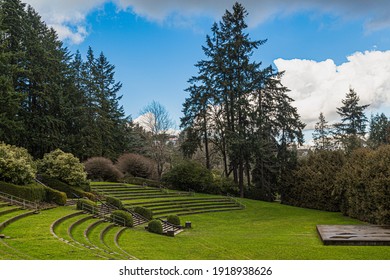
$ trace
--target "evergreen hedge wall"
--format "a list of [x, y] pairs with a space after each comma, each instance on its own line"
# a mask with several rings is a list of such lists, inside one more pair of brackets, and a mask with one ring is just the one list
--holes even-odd
[[336, 182], [336, 175], [345, 163], [345, 157], [342, 151], [316, 151], [300, 161], [297, 168], [293, 173], [290, 184], [286, 190], [282, 197], [282, 203], [290, 205], [314, 209], [329, 211], [340, 211], [340, 197], [335, 195], [337, 187]]

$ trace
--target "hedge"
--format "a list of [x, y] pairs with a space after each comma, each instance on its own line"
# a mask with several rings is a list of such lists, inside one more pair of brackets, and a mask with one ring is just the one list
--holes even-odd
[[292, 172], [293, 179], [291, 180], [291, 185], [288, 186], [282, 196], [282, 203], [300, 207], [336, 212], [340, 210], [341, 197], [336, 195], [338, 185], [336, 181], [336, 174], [338, 173], [345, 163], [345, 157], [343, 151], [316, 151], [316, 152], [309, 154], [309, 156], [300, 160], [297, 169]]
[[67, 198], [66, 194], [62, 192], [34, 183], [25, 186], [21, 186], [8, 183], [0, 181], [0, 191], [26, 200], [31, 201], [43, 202], [44, 201], [49, 202], [53, 202], [59, 205], [65, 205]]
[[121, 200], [117, 198], [108, 196], [106, 198], [106, 203], [114, 206], [119, 209], [123, 209], [123, 205]]
[[152, 219], [153, 215], [153, 214], [152, 210], [146, 208], [144, 207], [138, 206], [134, 208], [133, 211], [139, 214], [149, 220]]
[[339, 194], [342, 201], [341, 206], [341, 210], [344, 214], [354, 218], [374, 224], [390, 225], [390, 145], [380, 147], [376, 150], [362, 149], [356, 150], [352, 153], [348, 162], [340, 172], [337, 177], [337, 181], [339, 186]]
[[86, 197], [90, 199], [91, 200], [96, 201], [96, 197], [92, 194], [85, 191], [80, 188], [72, 186], [69, 185], [57, 179], [49, 177], [50, 176], [44, 175], [40, 175], [39, 178], [44, 184], [53, 189], [66, 193], [67, 197], [72, 198], [81, 198]]
[[148, 231], [154, 233], [161, 234], [163, 233], [163, 229], [161, 221], [157, 220], [153, 220], [148, 223]]
[[[129, 212], [121, 210], [116, 210], [111, 213], [111, 220], [114, 222], [121, 224], [122, 226], [129, 227], [133, 227], [134, 221], [133, 223], [133, 218], [131, 214]], [[115, 219], [115, 217], [118, 217], [123, 218], [121, 219]], [[121, 220], [123, 219], [123, 221]]]
[[[77, 202], [76, 208], [79, 210], [84, 210], [89, 212], [93, 214], [98, 212], [96, 203], [90, 200], [86, 199], [79, 199]], [[86, 207], [84, 206], [85, 204], [86, 206]]]
[[174, 225], [180, 225], [180, 220], [179, 216], [175, 215], [169, 215], [167, 218], [167, 222]]
[[33, 183], [28, 185], [22, 186], [17, 185], [0, 181], [0, 191], [8, 194], [11, 195], [31, 201], [46, 201], [46, 190], [43, 186]]

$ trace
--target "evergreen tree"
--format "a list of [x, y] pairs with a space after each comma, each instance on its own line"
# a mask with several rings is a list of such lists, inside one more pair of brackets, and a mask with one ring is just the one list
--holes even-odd
[[[301, 143], [303, 139], [302, 132], [304, 124], [300, 122], [296, 109], [290, 105], [293, 100], [287, 96], [288, 89], [282, 86], [280, 82], [281, 73], [276, 72], [270, 67], [260, 70], [261, 64], [251, 60], [254, 51], [267, 40], [257, 41], [251, 40], [245, 30], [247, 26], [245, 20], [247, 13], [244, 7], [236, 2], [233, 7], [233, 12], [226, 11], [221, 22], [212, 26], [212, 36], [206, 36], [206, 45], [202, 48], [207, 59], [199, 61], [196, 66], [199, 70], [198, 75], [190, 79], [190, 86], [187, 90], [190, 94], [183, 106], [184, 118], [182, 118], [182, 127], [195, 133], [187, 133], [187, 137], [192, 137], [183, 143], [197, 143], [200, 134], [207, 149], [207, 142], [211, 142], [218, 149], [223, 161], [224, 174], [228, 176], [232, 175], [240, 190], [240, 195], [244, 197], [245, 189], [245, 178], [248, 186], [254, 179], [257, 188], [268, 189], [262, 198], [269, 200], [272, 192], [266, 185], [276, 189], [277, 182], [280, 178], [281, 170], [288, 160], [288, 146], [294, 141]], [[206, 148], [206, 166], [209, 161]], [[192, 153], [197, 145], [191, 145]]]
[[386, 115], [382, 113], [383, 114], [376, 114], [375, 116], [371, 116], [370, 126], [369, 137], [369, 145], [374, 148], [376, 148], [380, 146], [381, 145], [389, 144], [390, 142], [390, 121], [386, 116]]
[[319, 120], [315, 125], [315, 129], [313, 133], [313, 139], [315, 144], [315, 148], [318, 150], [330, 150], [332, 146], [331, 141], [329, 136], [330, 134], [330, 127], [325, 119], [325, 117], [322, 112], [321, 112], [319, 116]]
[[337, 108], [337, 112], [341, 118], [341, 122], [335, 124], [334, 126], [335, 130], [334, 134], [336, 139], [342, 146], [345, 150], [350, 151], [357, 148], [362, 146], [362, 142], [364, 139], [366, 132], [366, 128], [368, 120], [365, 115], [364, 110], [370, 105], [358, 105], [360, 99], [355, 91], [351, 87], [349, 91], [346, 95], [346, 98], [342, 100], [343, 107]]

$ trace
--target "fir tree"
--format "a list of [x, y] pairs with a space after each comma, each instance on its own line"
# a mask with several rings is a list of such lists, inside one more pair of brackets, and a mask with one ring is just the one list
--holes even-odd
[[319, 116], [319, 121], [315, 124], [315, 128], [313, 134], [313, 140], [315, 144], [315, 148], [319, 150], [330, 150], [332, 146], [331, 141], [329, 136], [330, 134], [330, 125], [328, 125], [328, 123], [325, 119], [325, 117], [322, 112], [321, 112]]
[[335, 124], [334, 126], [335, 130], [334, 134], [336, 139], [342, 146], [345, 150], [350, 151], [357, 148], [362, 146], [366, 132], [366, 128], [368, 120], [365, 115], [364, 110], [370, 105], [358, 105], [360, 99], [355, 91], [351, 87], [349, 91], [346, 95], [346, 98], [342, 100], [343, 106], [337, 108], [337, 112], [341, 118], [341, 122]]

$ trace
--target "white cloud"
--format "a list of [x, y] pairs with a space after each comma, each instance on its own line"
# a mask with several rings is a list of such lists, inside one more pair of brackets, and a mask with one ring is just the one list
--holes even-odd
[[92, 11], [102, 6], [108, 0], [90, 0], [86, 1], [74, 0], [24, 0], [24, 2], [32, 6], [42, 17], [45, 22], [56, 30], [61, 40], [67, 40], [74, 44], [78, 44], [82, 42], [88, 34], [87, 27], [86, 16]]
[[[202, 0], [120, 0], [35, 0], [23, 0], [38, 11], [47, 24], [56, 28], [61, 39], [68, 40], [74, 43], [79, 43], [88, 35], [86, 17], [91, 11], [101, 7], [106, 3], [113, 2], [120, 10], [127, 10], [151, 21], [160, 22], [170, 22], [177, 26], [183, 25], [187, 27], [193, 24], [194, 17], [206, 15], [219, 20], [226, 9], [230, 10], [236, 0], [222, 0], [218, 1]], [[315, 1], [309, 0], [264, 0], [260, 1], [246, 0], [240, 0], [249, 13], [248, 22], [250, 26], [256, 26], [269, 19], [274, 17], [287, 15], [302, 11], [311, 11], [321, 14], [326, 13], [335, 15], [344, 18], [361, 18], [365, 20], [365, 27], [367, 31], [377, 30], [390, 27], [390, 0], [357, 0], [353, 1], [347, 0], [319, 0]]]
[[307, 129], [313, 129], [315, 124], [318, 120], [319, 113], [323, 112], [327, 120], [332, 123], [340, 120], [335, 108], [342, 106], [341, 100], [344, 99], [350, 87], [356, 91], [360, 98], [360, 104], [370, 104], [366, 114], [369, 118], [369, 112], [383, 112], [384, 109], [390, 107], [390, 51], [367, 51], [363, 53], [359, 52], [347, 57], [348, 61], [338, 66], [330, 59], [319, 62], [308, 60], [295, 59], [291, 60], [278, 59], [274, 61], [279, 71], [285, 71], [285, 75], [282, 79], [282, 83], [291, 90], [290, 96], [296, 100], [294, 104], [298, 109], [303, 121], [307, 124]]

